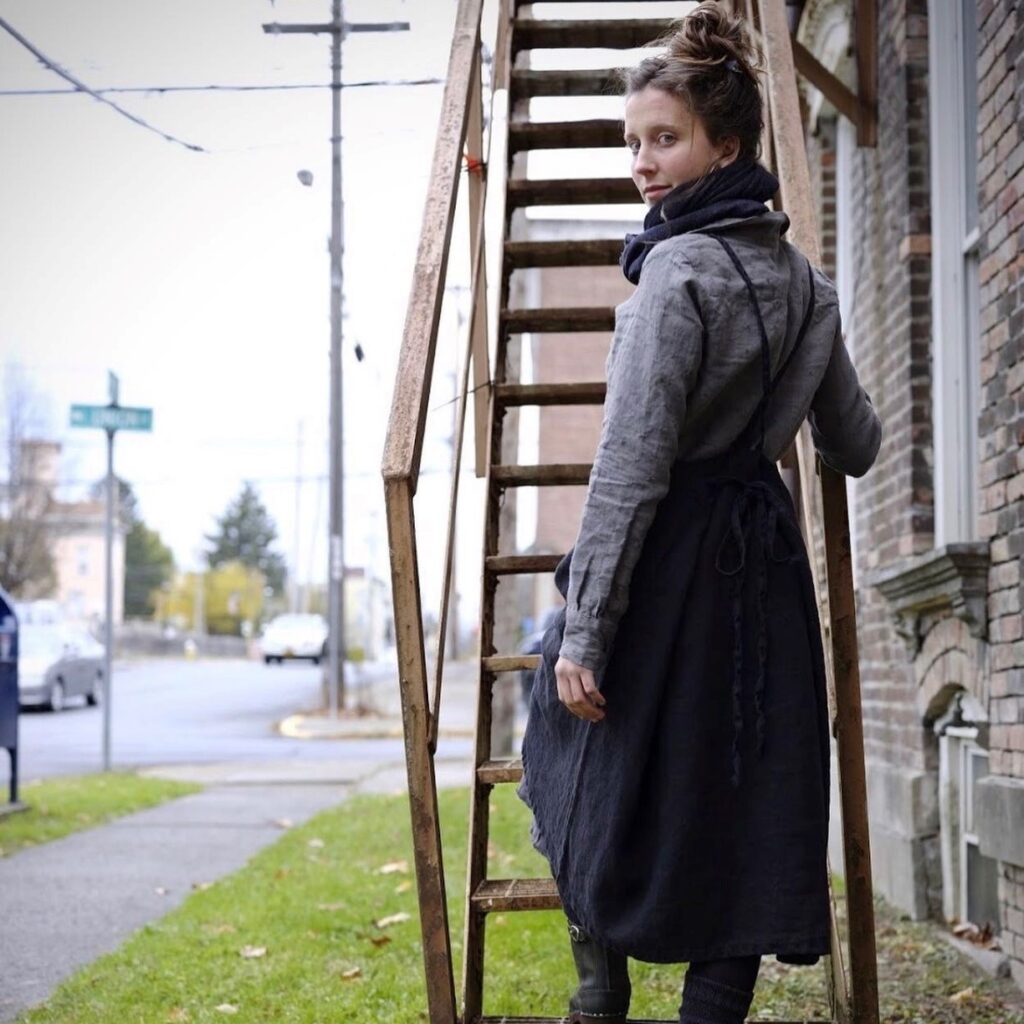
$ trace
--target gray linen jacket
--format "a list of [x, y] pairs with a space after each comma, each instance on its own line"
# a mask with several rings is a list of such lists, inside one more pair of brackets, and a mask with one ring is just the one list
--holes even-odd
[[[755, 286], [770, 345], [773, 376], [792, 350], [810, 298], [806, 258], [782, 236], [790, 225], [786, 213], [767, 210], [762, 216], [725, 219], [657, 243], [648, 255], [636, 291], [616, 309], [615, 331], [606, 364], [607, 388], [602, 429], [572, 559], [561, 655], [595, 672], [600, 682], [618, 624], [628, 604], [629, 582], [658, 504], [668, 490], [671, 466], [678, 459], [698, 459], [722, 453], [736, 440], [753, 415], [762, 392], [760, 335], [747, 287], [720, 244], [703, 232], [713, 230], [730, 241]], [[835, 285], [826, 275], [814, 269], [815, 309], [805, 338], [768, 406], [765, 446], [767, 457], [778, 461], [808, 417], [815, 446], [825, 462], [843, 474], [860, 477], [873, 465], [881, 443], [881, 422], [852, 365], [843, 340]]]

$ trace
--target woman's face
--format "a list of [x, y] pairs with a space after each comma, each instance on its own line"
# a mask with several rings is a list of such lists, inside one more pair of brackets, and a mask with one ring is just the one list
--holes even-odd
[[632, 154], [631, 172], [633, 180], [648, 206], [655, 203], [674, 187], [701, 176], [714, 164], [725, 166], [736, 157], [735, 140], [726, 140], [726, 144], [716, 147], [711, 145], [699, 119], [694, 117], [679, 97], [653, 86], [647, 86], [628, 97], [625, 104], [624, 133], [625, 141]]

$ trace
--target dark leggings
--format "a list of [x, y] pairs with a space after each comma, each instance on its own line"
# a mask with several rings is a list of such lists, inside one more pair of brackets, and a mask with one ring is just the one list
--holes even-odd
[[759, 954], [751, 956], [694, 962], [689, 965], [688, 974], [701, 976], [744, 991], [753, 991], [759, 971], [761, 958]]

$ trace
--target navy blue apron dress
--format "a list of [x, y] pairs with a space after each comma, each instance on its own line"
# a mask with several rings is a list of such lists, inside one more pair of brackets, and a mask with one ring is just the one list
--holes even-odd
[[[554, 669], [564, 633], [565, 609], [544, 635], [522, 748], [524, 775], [519, 794], [533, 810], [533, 841], [550, 863], [567, 917], [599, 943], [642, 961], [675, 963], [759, 954], [794, 963], [813, 963], [830, 949], [826, 854], [829, 810], [829, 734], [824, 659], [812, 575], [793, 503], [776, 465], [763, 452], [767, 404], [792, 355], [771, 380], [769, 344], [753, 285], [732, 248], [722, 237], [720, 241], [746, 284], [760, 325], [763, 393], [754, 417], [727, 452], [708, 458], [676, 462], [630, 581], [629, 607], [620, 622], [601, 685], [607, 717], [593, 724], [572, 715], [558, 700]], [[555, 570], [556, 587], [567, 596], [571, 550]], [[814, 305], [813, 278], [809, 263], [810, 299], [793, 352], [803, 343]]]

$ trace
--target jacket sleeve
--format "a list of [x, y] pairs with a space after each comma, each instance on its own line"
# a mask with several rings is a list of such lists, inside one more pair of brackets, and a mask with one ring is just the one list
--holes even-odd
[[808, 415], [814, 445], [826, 463], [839, 472], [855, 477], [863, 476], [873, 464], [880, 447], [882, 432], [881, 422], [866, 391], [861, 387], [855, 370], [849, 357], [842, 333], [841, 323], [837, 320], [831, 355], [825, 374], [813, 398]]
[[695, 384], [702, 350], [703, 330], [693, 272], [680, 251], [654, 251], [648, 256], [636, 293], [617, 309], [615, 332], [607, 363], [607, 388], [602, 429], [571, 562], [564, 635], [559, 654], [601, 676], [620, 620], [627, 607], [630, 580], [658, 504], [668, 491], [671, 468], [677, 456], [688, 396]]

